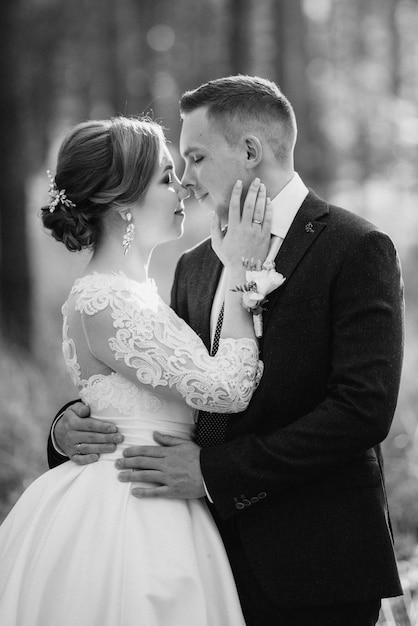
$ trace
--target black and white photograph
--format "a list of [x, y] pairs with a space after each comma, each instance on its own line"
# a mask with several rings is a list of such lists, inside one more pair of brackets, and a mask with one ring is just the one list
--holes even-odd
[[6, 626], [418, 626], [418, 2], [414, 0], [7, 0], [1, 3], [0, 128], [0, 625]]

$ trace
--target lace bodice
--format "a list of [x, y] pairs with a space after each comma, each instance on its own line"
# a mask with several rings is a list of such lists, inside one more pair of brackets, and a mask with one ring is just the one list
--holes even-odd
[[149, 412], [158, 411], [162, 402], [175, 396], [183, 398], [190, 407], [214, 412], [231, 413], [245, 410], [262, 375], [263, 365], [258, 359], [258, 347], [253, 339], [221, 339], [216, 356], [210, 356], [201, 339], [159, 296], [153, 282], [138, 283], [121, 274], [94, 274], [82, 277], [76, 281], [63, 308], [63, 351], [67, 369], [83, 400], [89, 404], [94, 403], [98, 409], [112, 406], [123, 414], [135, 405], [144, 408]]

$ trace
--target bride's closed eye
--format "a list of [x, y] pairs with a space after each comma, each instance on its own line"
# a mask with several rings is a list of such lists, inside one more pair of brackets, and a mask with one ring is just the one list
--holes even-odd
[[196, 157], [193, 159], [193, 163], [196, 164], [200, 163], [203, 159], [203, 157]]

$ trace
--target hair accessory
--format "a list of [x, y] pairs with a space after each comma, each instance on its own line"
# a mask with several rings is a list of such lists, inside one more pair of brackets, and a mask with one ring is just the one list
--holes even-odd
[[129, 251], [135, 235], [135, 225], [132, 221], [132, 216], [130, 212], [126, 212], [124, 219], [128, 222], [126, 226], [125, 231], [123, 238], [122, 244], [124, 249], [124, 255], [126, 256]]
[[61, 190], [58, 190], [56, 183], [54, 179], [51, 174], [50, 170], [47, 170], [47, 174], [50, 181], [50, 186], [48, 191], [50, 200], [49, 207], [49, 212], [53, 213], [58, 204], [60, 203], [69, 208], [75, 208], [76, 206], [72, 201], [67, 198], [65, 189]]

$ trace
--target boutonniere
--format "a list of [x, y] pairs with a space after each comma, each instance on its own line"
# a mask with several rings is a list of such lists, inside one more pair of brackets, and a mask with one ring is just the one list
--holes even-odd
[[262, 313], [267, 300], [266, 296], [282, 285], [286, 279], [283, 275], [275, 271], [275, 265], [274, 261], [266, 261], [264, 262], [251, 260], [243, 258], [242, 262], [246, 270], [246, 283], [235, 287], [232, 291], [238, 291], [243, 293], [242, 300], [242, 304], [246, 310], [253, 314], [253, 319], [255, 334], [257, 338], [261, 338], [263, 333], [262, 318]]

